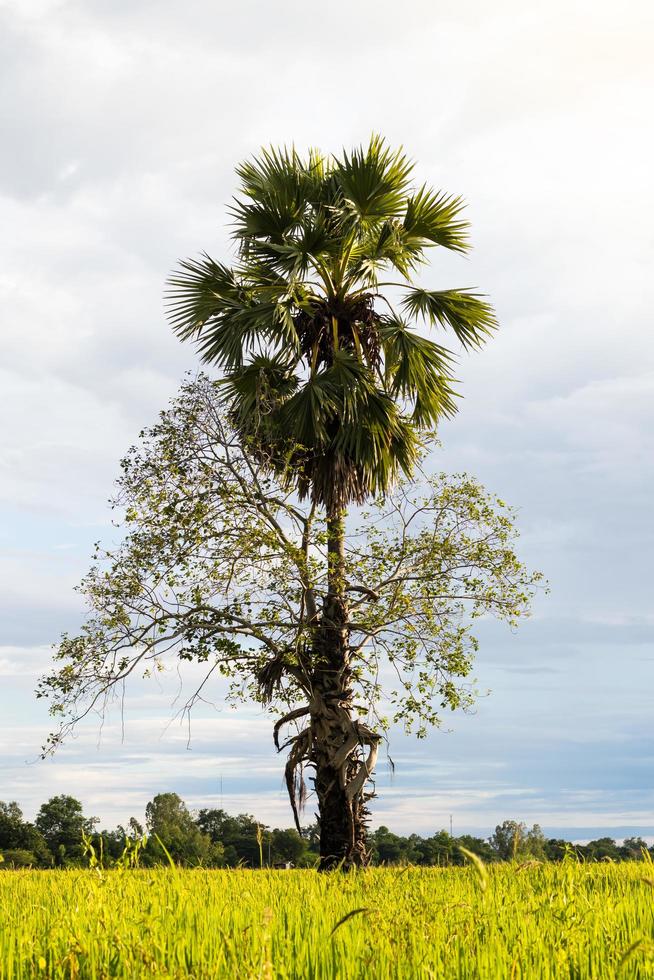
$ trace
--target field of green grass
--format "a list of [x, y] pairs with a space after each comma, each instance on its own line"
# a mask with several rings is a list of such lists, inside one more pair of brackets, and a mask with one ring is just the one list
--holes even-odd
[[567, 861], [559, 865], [505, 865], [442, 869], [373, 869], [358, 873], [321, 875], [313, 871], [95, 870], [0, 872], [0, 975], [4, 978], [43, 977], [161, 977], [309, 978], [538, 978], [654, 977], [654, 869], [649, 862], [588, 865]]

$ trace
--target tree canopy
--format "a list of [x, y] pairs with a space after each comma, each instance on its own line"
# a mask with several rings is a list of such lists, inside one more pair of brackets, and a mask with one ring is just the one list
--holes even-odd
[[[64, 638], [55, 657], [61, 666], [42, 680], [38, 693], [51, 697], [53, 712], [63, 720], [45, 750], [56, 745], [70, 727], [91, 710], [103, 710], [135, 672], [147, 674], [168, 662], [205, 664], [205, 675], [184, 706], [190, 712], [215, 674], [227, 678], [231, 699], [252, 698], [279, 713], [274, 730], [276, 742], [282, 727], [305, 716], [313, 696], [312, 619], [326, 589], [324, 522], [311, 506], [300, 504], [244, 445], [221, 406], [217, 383], [203, 376], [186, 383], [172, 406], [124, 460], [115, 505], [123, 510], [126, 534], [115, 552], [98, 551], [97, 560], [81, 587], [91, 613], [80, 635]], [[470, 705], [474, 696], [468, 680], [476, 641], [471, 629], [475, 618], [491, 614], [513, 624], [525, 613], [540, 576], [527, 571], [515, 555], [512, 511], [470, 477], [438, 474], [411, 486], [404, 484], [356, 515], [347, 543], [350, 648], [358, 708], [357, 738], [365, 739], [371, 722], [383, 728], [397, 721], [424, 734], [428, 725], [439, 725], [443, 711]], [[303, 757], [292, 740], [289, 782]]]
[[[146, 806], [147, 831], [133, 816], [126, 826], [108, 830], [91, 829], [91, 821], [84, 817], [85, 826], [70, 841], [65, 853], [51, 853], [38, 829], [25, 819], [17, 802], [0, 802], [0, 870], [33, 867], [49, 868], [55, 865], [68, 867], [159, 866], [173, 863], [181, 867], [273, 867], [278, 866], [315, 867], [319, 859], [319, 828], [317, 822], [298, 833], [296, 829], [271, 828], [250, 814], [231, 815], [224, 810], [206, 807], [192, 812], [175, 792], [158, 793]], [[466, 851], [478, 855], [484, 862], [513, 861], [520, 865], [537, 861], [583, 860], [588, 861], [650, 861], [654, 856], [654, 847], [639, 837], [628, 837], [620, 844], [608, 836], [582, 844], [556, 839], [547, 839], [536, 824], [529, 831], [524, 823], [506, 819], [488, 839], [466, 834], [455, 836], [443, 830], [402, 835], [382, 825], [370, 834], [371, 859], [375, 865], [458, 866], [467, 863]], [[43, 804], [41, 812], [61, 811], [61, 796]], [[81, 802], [65, 795], [66, 809], [83, 815]]]
[[[457, 349], [480, 348], [497, 325], [487, 300], [470, 289], [432, 290], [415, 279], [435, 246], [462, 253], [469, 247], [461, 200], [414, 182], [412, 161], [376, 136], [367, 145], [336, 155], [271, 148], [236, 168], [240, 184], [232, 208], [236, 261], [232, 268], [207, 256], [183, 261], [169, 280], [168, 313], [179, 338], [194, 340], [203, 359], [217, 368], [221, 376], [185, 385], [178, 400], [123, 463], [118, 503], [125, 506], [126, 538], [119, 550], [102, 555], [81, 586], [92, 614], [78, 637], [64, 637], [56, 658], [63, 665], [43, 680], [39, 693], [51, 696], [64, 725], [49, 741], [52, 749], [83, 715], [104, 705], [135, 671], [159, 669], [167, 656], [208, 665], [203, 680], [184, 706], [188, 713], [219, 673], [231, 681], [230, 697], [254, 699], [276, 710], [275, 745], [286, 725], [295, 725], [284, 746], [289, 752], [285, 776], [296, 824], [306, 793], [304, 769], [311, 769], [320, 818], [323, 867], [367, 863], [367, 803], [380, 740], [392, 721], [422, 734], [448, 710], [472, 703], [473, 619], [491, 614], [513, 625], [527, 610], [539, 576], [528, 573], [515, 554], [512, 512], [470, 477], [435, 475], [419, 470], [439, 421], [455, 412], [454, 350], [421, 332], [426, 326], [446, 332]], [[348, 516], [348, 505], [370, 505]]]
[[63, 864], [66, 857], [76, 857], [81, 854], [83, 834], [92, 832], [96, 819], [85, 817], [81, 804], [76, 798], [66, 794], [62, 794], [52, 798], [41, 806], [34, 824], [59, 864]]
[[422, 451], [425, 436], [442, 418], [454, 413], [456, 405], [451, 350], [420, 332], [421, 323], [446, 330], [457, 346], [480, 347], [496, 325], [492, 307], [471, 289], [431, 290], [416, 281], [416, 273], [434, 246], [462, 253], [469, 247], [459, 199], [414, 182], [414, 166], [402, 149], [395, 150], [376, 135], [366, 145], [333, 156], [314, 150], [303, 156], [294, 149], [265, 149], [236, 168], [240, 183], [232, 209], [236, 262], [232, 268], [207, 256], [182, 261], [169, 283], [169, 314], [174, 329], [182, 339], [194, 339], [203, 359], [221, 370], [221, 392], [237, 434], [281, 484], [324, 510], [327, 536], [325, 593], [311, 618], [311, 694], [307, 694], [306, 725], [294, 740], [286, 777], [293, 800], [302, 798], [304, 784], [300, 774], [304, 763], [313, 770], [325, 867], [366, 863], [366, 786], [375, 763], [379, 733], [356, 718], [350, 597], [346, 585], [352, 555], [345, 552], [345, 509], [386, 493], [400, 476], [411, 478]]
[[194, 340], [203, 360], [222, 369], [222, 390], [240, 434], [263, 447], [267, 462], [304, 497], [337, 508], [385, 491], [400, 472], [410, 476], [420, 453], [419, 433], [456, 412], [453, 351], [414, 329], [421, 323], [448, 330], [458, 347], [479, 348], [497, 325], [493, 311], [485, 299], [470, 289], [431, 290], [413, 282], [433, 247], [464, 253], [469, 247], [462, 200], [413, 181], [414, 165], [402, 149], [394, 150], [376, 135], [367, 144], [335, 157], [315, 150], [303, 156], [294, 149], [266, 149], [236, 169], [240, 184], [231, 210], [238, 263], [232, 268], [207, 256], [183, 261], [169, 282], [168, 300], [171, 323], [180, 338]]

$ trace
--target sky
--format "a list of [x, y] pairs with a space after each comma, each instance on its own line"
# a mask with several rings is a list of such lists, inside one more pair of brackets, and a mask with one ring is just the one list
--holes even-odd
[[30, 818], [50, 795], [72, 792], [106, 826], [138, 816], [155, 793], [174, 790], [192, 807], [219, 806], [288, 827], [291, 820], [269, 718], [252, 709], [210, 709], [195, 719], [190, 747], [186, 730], [173, 721], [173, 674], [129, 693], [124, 717], [86, 723], [53, 760], [37, 761], [51, 722], [32, 692], [62, 630], [76, 631], [85, 613], [74, 587], [87, 570], [94, 542], [112, 535], [107, 501], [123, 454], [198, 364], [194, 350], [176, 341], [163, 316], [163, 282], [178, 260], [205, 249], [217, 259], [229, 259], [228, 207], [237, 163], [264, 145], [288, 143], [338, 152], [380, 132], [416, 159], [418, 178], [466, 199], [474, 250], [466, 257], [435, 253], [422, 281], [429, 288], [476, 287], [492, 298], [502, 327], [490, 344], [458, 364], [464, 398], [457, 418], [441, 427], [438, 468], [471, 473], [518, 509], [521, 558], [547, 575], [552, 593], [538, 597], [533, 616], [518, 632], [484, 622], [475, 675], [483, 693], [473, 713], [452, 716], [423, 742], [391, 732], [395, 776], [381, 759], [373, 819], [400, 832], [430, 833], [445, 827], [486, 836], [505, 817], [540, 823], [548, 835], [573, 839], [640, 834], [654, 841], [654, 649], [652, 480], [654, 476], [653, 169], [652, 135], [654, 8], [649, 2], [482, 0], [333, 0], [327, 4], [140, 0], [0, 0], [0, 799], [18, 799]]

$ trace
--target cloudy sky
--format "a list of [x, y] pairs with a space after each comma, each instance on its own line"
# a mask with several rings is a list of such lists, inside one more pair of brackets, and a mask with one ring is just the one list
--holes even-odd
[[174, 392], [196, 355], [173, 338], [162, 314], [163, 280], [179, 258], [206, 249], [217, 258], [229, 256], [226, 206], [235, 185], [233, 167], [262, 144], [288, 142], [338, 151], [379, 130], [417, 159], [419, 177], [467, 199], [475, 249], [468, 258], [435, 255], [427, 286], [476, 286], [492, 296], [502, 327], [487, 349], [460, 362], [465, 399], [458, 418], [442, 428], [441, 468], [470, 471], [519, 509], [522, 557], [549, 577], [552, 595], [538, 601], [532, 620], [515, 635], [493, 624], [484, 628], [476, 673], [480, 689], [490, 691], [473, 714], [448, 719], [448, 728], [419, 743], [393, 733], [394, 780], [380, 765], [375, 818], [400, 831], [430, 832], [444, 826], [485, 835], [504, 817], [540, 822], [548, 833], [575, 838], [636, 833], [654, 838], [654, 610], [652, 601], [654, 400], [652, 135], [654, 8], [649, 2], [482, 0], [331, 0], [330, 4], [205, 0], [0, 0], [0, 799], [19, 799], [30, 817], [47, 796], [70, 791], [107, 825], [136, 814], [157, 791], [176, 790], [193, 806], [220, 805], [282, 825], [291, 823], [268, 719], [254, 712], [210, 711], [196, 719], [190, 751], [184, 729], [171, 725], [170, 686], [139, 688], [128, 701], [124, 740], [118, 718], [109, 717], [102, 736], [93, 722], [51, 762], [34, 762], [49, 725], [46, 709], [32, 697], [35, 682], [61, 629], [76, 630], [83, 613], [73, 587], [88, 567], [92, 543], [111, 534], [106, 503], [121, 455]]

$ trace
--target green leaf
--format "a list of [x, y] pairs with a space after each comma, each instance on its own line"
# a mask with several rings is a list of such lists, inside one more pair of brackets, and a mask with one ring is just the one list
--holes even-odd
[[403, 224], [408, 239], [442, 246], [454, 251], [465, 252], [469, 247], [467, 236], [468, 222], [457, 220], [465, 204], [461, 198], [448, 195], [442, 192], [436, 192], [424, 185], [419, 191], [408, 199]]
[[391, 318], [386, 321], [382, 331], [382, 339], [384, 350], [387, 382], [392, 393], [414, 402], [413, 419], [420, 427], [434, 424], [443, 416], [451, 416], [456, 412], [455, 393], [452, 387], [451, 367], [453, 356], [450, 351], [408, 329], [402, 321]]
[[465, 348], [480, 347], [497, 327], [497, 321], [492, 307], [480, 295], [464, 290], [431, 291], [420, 288], [411, 288], [402, 299], [402, 307], [410, 316], [421, 316], [430, 322], [452, 329], [458, 339]]
[[349, 154], [344, 150], [336, 171], [336, 178], [348, 205], [363, 223], [383, 220], [400, 214], [404, 211], [406, 194], [414, 164], [407, 158], [402, 149], [392, 150], [380, 136], [373, 136], [368, 146], [356, 148]]

